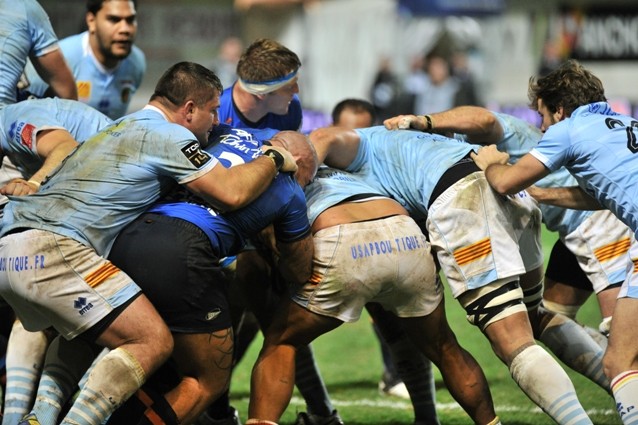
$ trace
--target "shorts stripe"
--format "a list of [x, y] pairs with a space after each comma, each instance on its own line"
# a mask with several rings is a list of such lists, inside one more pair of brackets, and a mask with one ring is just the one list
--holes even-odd
[[94, 288], [98, 286], [108, 279], [120, 272], [119, 268], [117, 268], [112, 262], [107, 262], [99, 268], [88, 275], [85, 279], [86, 283], [90, 286]]
[[600, 263], [618, 257], [627, 253], [629, 249], [630, 245], [630, 238], [627, 238], [611, 243], [595, 250], [594, 249], [594, 254]]
[[323, 274], [315, 272], [313, 272], [313, 273], [309, 280], [308, 279], [308, 283], [313, 284], [317, 284], [321, 282], [323, 278]]
[[612, 391], [616, 391], [628, 382], [634, 379], [638, 378], [638, 371], [629, 371], [618, 376], [612, 381], [610, 386]]
[[489, 236], [471, 245], [461, 248], [457, 250], [453, 254], [457, 263], [462, 266], [474, 261], [480, 258], [482, 258], [492, 253], [492, 249], [490, 240]]
[[633, 274], [634, 274], [638, 273], [638, 258], [631, 259], [631, 260], [633, 264]]

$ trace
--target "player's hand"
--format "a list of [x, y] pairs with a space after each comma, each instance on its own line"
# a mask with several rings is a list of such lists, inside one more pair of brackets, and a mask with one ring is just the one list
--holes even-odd
[[293, 173], [297, 171], [297, 165], [295, 159], [289, 151], [281, 147], [277, 146], [262, 146], [263, 151], [271, 150], [275, 150], [281, 154], [284, 158], [284, 163], [280, 169], [281, 172], [293, 172]]
[[413, 128], [418, 130], [425, 131], [426, 127], [425, 119], [423, 116], [409, 115], [398, 115], [398, 116], [386, 119], [383, 123], [387, 130], [396, 130]]
[[0, 194], [6, 195], [19, 196], [28, 195], [37, 192], [39, 189], [39, 185], [35, 182], [17, 178], [11, 181], [1, 188], [0, 189]]
[[484, 171], [491, 165], [495, 164], [499, 164], [504, 165], [508, 164], [509, 154], [504, 152], [498, 151], [495, 145], [489, 145], [479, 149], [477, 153], [471, 152], [471, 157], [480, 169]]

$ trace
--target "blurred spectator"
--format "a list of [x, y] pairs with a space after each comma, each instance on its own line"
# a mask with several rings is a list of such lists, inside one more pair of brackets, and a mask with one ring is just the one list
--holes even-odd
[[230, 36], [225, 38], [220, 45], [218, 55], [211, 68], [219, 78], [224, 88], [230, 87], [237, 78], [236, 68], [244, 48], [243, 41], [238, 37], [234, 36]]
[[464, 50], [456, 50], [452, 55], [451, 59], [452, 75], [458, 82], [459, 86], [454, 99], [454, 106], [462, 106], [466, 105], [477, 106], [482, 106], [483, 103], [480, 97], [478, 89], [476, 85], [475, 77], [470, 67], [469, 58], [467, 52]]
[[411, 112], [415, 114], [424, 114], [444, 111], [452, 108], [455, 104], [456, 95], [460, 86], [458, 80], [452, 76], [452, 67], [447, 57], [433, 50], [425, 56], [422, 63], [421, 58], [415, 57], [411, 67], [411, 72], [404, 81], [404, 90], [414, 96], [414, 103]]
[[538, 72], [539, 76], [543, 76], [554, 70], [556, 68], [563, 62], [563, 56], [562, 58], [559, 42], [551, 39], [548, 39], [543, 46], [543, 50], [540, 64]]
[[379, 120], [383, 120], [401, 113], [406, 112], [398, 110], [397, 106], [397, 102], [399, 98], [400, 87], [398, 79], [392, 68], [390, 59], [384, 56], [380, 62], [371, 90], [371, 99], [377, 113]]

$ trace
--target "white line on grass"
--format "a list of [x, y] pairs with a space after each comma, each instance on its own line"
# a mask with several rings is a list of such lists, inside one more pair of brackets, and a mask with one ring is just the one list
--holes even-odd
[[[342, 406], [354, 406], [388, 408], [403, 410], [411, 408], [411, 403], [407, 402], [390, 400], [377, 400], [369, 399], [347, 400], [331, 399], [332, 403], [337, 407]], [[530, 408], [526, 408], [518, 406], [496, 405], [495, 412], [510, 412], [540, 414], [546, 415], [539, 407]], [[586, 409], [587, 415], [614, 415], [617, 413], [612, 409]], [[462, 408], [456, 403], [436, 403], [437, 410], [462, 410]], [[305, 408], [305, 402], [302, 398], [296, 397], [292, 397], [290, 405], [299, 405]]]

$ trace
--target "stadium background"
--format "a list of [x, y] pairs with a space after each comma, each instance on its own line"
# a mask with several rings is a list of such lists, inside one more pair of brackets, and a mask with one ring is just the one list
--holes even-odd
[[[381, 60], [386, 57], [399, 77], [407, 73], [410, 60], [414, 55], [428, 52], [435, 44], [452, 43], [468, 51], [471, 66], [486, 106], [519, 115], [531, 120], [537, 119], [526, 106], [527, 80], [538, 71], [544, 44], [550, 39], [558, 44], [562, 57], [577, 57], [604, 81], [607, 95], [618, 108], [638, 116], [638, 84], [632, 83], [638, 73], [638, 3], [632, 0], [534, 0], [179, 0], [138, 0], [139, 28], [137, 43], [147, 55], [148, 69], [142, 86], [134, 98], [131, 109], [137, 109], [145, 104], [157, 79], [167, 67], [178, 61], [191, 60], [208, 66], [213, 64], [222, 41], [229, 36], [238, 36], [247, 43], [258, 37], [271, 37], [285, 44], [301, 57], [303, 64], [300, 74], [301, 98], [305, 111], [304, 131], [323, 124], [334, 103], [346, 97], [368, 97]], [[63, 37], [81, 31], [84, 19], [84, 0], [41, 0], [59, 36]]]

